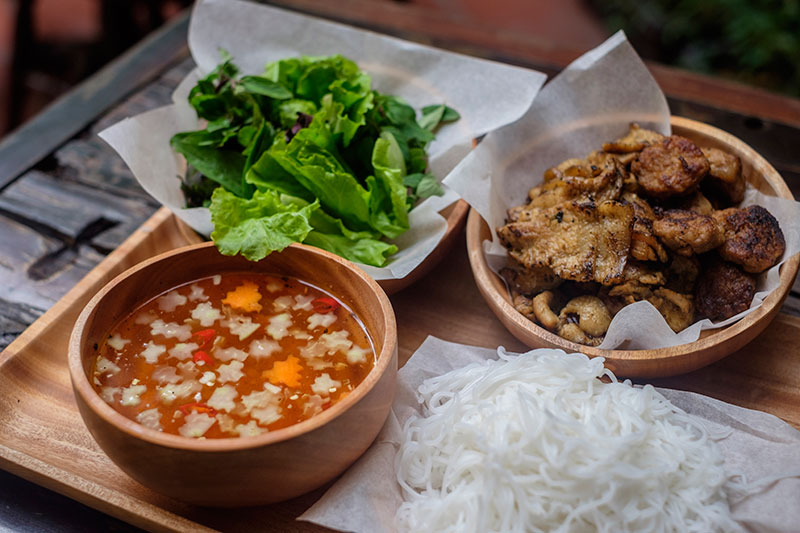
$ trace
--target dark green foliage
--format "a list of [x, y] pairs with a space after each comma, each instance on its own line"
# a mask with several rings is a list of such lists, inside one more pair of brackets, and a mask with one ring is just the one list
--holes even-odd
[[591, 0], [592, 5], [604, 18], [611, 30], [624, 29], [628, 37], [643, 57], [697, 71], [727, 77], [800, 97], [800, 0], [655, 0], [644, 2], [633, 0]]

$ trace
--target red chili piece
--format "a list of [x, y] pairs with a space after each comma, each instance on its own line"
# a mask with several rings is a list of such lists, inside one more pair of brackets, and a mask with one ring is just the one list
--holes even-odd
[[331, 312], [337, 308], [341, 305], [338, 301], [330, 297], [321, 297], [312, 301], [312, 306], [315, 312], [323, 314]]
[[216, 336], [216, 331], [212, 328], [203, 330], [194, 333], [194, 336], [199, 337], [202, 342], [201, 347], [204, 347], [208, 344], [213, 341]]
[[199, 413], [206, 413], [214, 417], [217, 413], [215, 409], [205, 404], [200, 402], [190, 403], [179, 406], [178, 409], [185, 415], [193, 410]]
[[200, 350], [193, 354], [193, 359], [196, 363], [203, 362], [210, 365], [213, 364], [213, 360], [209, 354], [204, 351]]

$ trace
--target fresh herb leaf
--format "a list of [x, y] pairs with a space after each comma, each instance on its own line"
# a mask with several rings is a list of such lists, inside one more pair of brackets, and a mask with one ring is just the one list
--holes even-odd
[[187, 169], [186, 175], [181, 181], [181, 189], [184, 194], [186, 201], [186, 207], [208, 207], [212, 193], [219, 185], [215, 182], [202, 175], [190, 166]]
[[438, 106], [430, 106], [423, 108], [422, 115], [418, 120], [419, 126], [432, 132], [439, 123], [444, 115], [445, 107], [443, 104]]
[[404, 178], [403, 183], [406, 187], [410, 188], [412, 192], [409, 195], [409, 199], [413, 200], [413, 204], [418, 200], [433, 196], [442, 196], [444, 191], [441, 185], [434, 175], [430, 173], [416, 173], [408, 175]]
[[431, 131], [435, 130], [438, 125], [442, 123], [451, 122], [460, 119], [460, 114], [455, 110], [443, 104], [439, 105], [424, 106], [421, 111], [422, 115], [419, 120], [420, 126]]
[[265, 77], [257, 76], [244, 76], [239, 81], [240, 86], [249, 92], [269, 97], [278, 100], [284, 100], [291, 99], [293, 95], [292, 92], [282, 85]]
[[244, 196], [244, 191], [242, 185], [242, 174], [245, 163], [245, 158], [241, 153], [212, 146], [199, 145], [196, 140], [195, 131], [186, 133], [179, 133], [172, 137], [170, 143], [174, 150], [182, 154], [186, 159], [187, 163], [207, 177], [238, 196]]

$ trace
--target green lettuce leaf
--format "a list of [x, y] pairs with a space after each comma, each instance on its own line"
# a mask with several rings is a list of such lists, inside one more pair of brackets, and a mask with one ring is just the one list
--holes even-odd
[[343, 236], [322, 233], [317, 231], [310, 231], [303, 243], [318, 247], [355, 262], [378, 267], [384, 266], [388, 257], [397, 252], [397, 246], [379, 240], [369, 239], [350, 240]]
[[267, 191], [256, 191], [251, 199], [241, 199], [221, 188], [217, 188], [212, 195], [210, 208], [214, 229], [211, 236], [217, 247], [223, 255], [233, 255], [240, 253], [249, 260], [256, 261], [262, 259], [272, 252], [281, 250], [293, 242], [302, 242], [312, 229], [308, 217], [320, 206], [317, 202], [301, 207], [283, 204], [278, 193]]
[[372, 158], [372, 164], [375, 172], [374, 189], [380, 188], [380, 203], [372, 206], [373, 227], [380, 225], [376, 228], [389, 238], [394, 238], [408, 229], [408, 206], [406, 202], [407, 190], [402, 178], [406, 175], [405, 161], [401, 149], [392, 134], [384, 131], [375, 142]]
[[369, 228], [369, 193], [360, 185], [355, 177], [343, 164], [337, 156], [333, 136], [329, 129], [322, 127], [320, 120], [324, 111], [320, 111], [310, 126], [299, 131], [283, 151], [277, 142], [270, 150], [270, 154], [281, 167], [296, 179], [299, 184], [317, 198], [325, 209], [345, 221], [351, 227], [360, 230]]

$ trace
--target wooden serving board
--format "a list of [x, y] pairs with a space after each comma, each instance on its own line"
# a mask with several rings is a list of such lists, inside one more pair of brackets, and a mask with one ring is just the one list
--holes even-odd
[[[161, 252], [186, 244], [185, 230], [166, 208], [161, 209], [4, 351], [0, 355], [0, 468], [56, 491], [140, 527], [156, 531], [324, 531], [318, 527], [294, 519], [322, 495], [324, 488], [282, 504], [235, 510], [218, 510], [189, 506], [167, 498], [142, 487], [118, 469], [96, 445], [83, 424], [75, 404], [67, 370], [66, 345], [75, 319], [91, 296], [108, 281], [132, 265]], [[394, 294], [391, 299], [397, 314], [401, 365], [405, 362], [428, 335], [466, 344], [494, 347], [502, 345], [511, 350], [524, 351], [524, 346], [508, 333], [481, 298], [472, 278], [462, 232], [452, 250], [431, 273], [413, 285]], [[745, 348], [711, 366], [686, 375], [653, 381], [658, 386], [696, 391], [738, 405], [769, 412], [800, 428], [800, 351], [800, 319], [781, 313], [761, 335]]]

